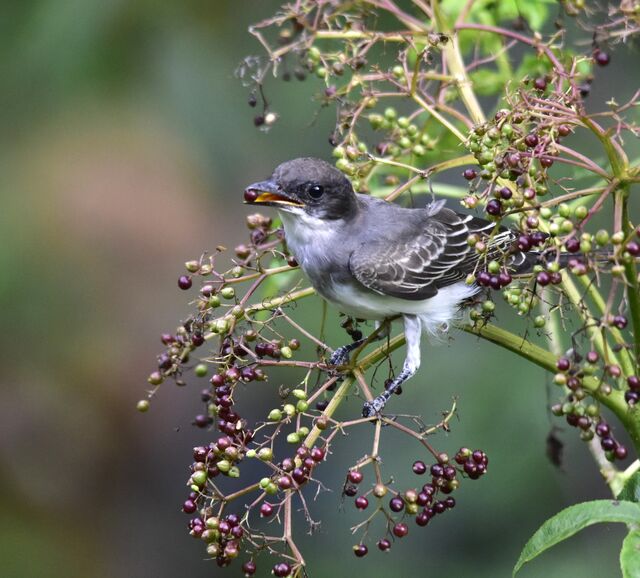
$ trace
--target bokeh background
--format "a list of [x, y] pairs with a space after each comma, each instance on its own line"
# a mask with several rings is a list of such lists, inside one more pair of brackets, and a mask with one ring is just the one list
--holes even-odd
[[[4, 578], [239, 576], [239, 563], [224, 571], [205, 559], [203, 545], [186, 534], [186, 516], [180, 511], [193, 446], [210, 440], [213, 435], [189, 426], [199, 408], [195, 383], [186, 388], [164, 387], [145, 416], [134, 411], [160, 347], [159, 333], [172, 329], [188, 309], [185, 296], [175, 285], [184, 263], [221, 243], [231, 247], [245, 238], [242, 187], [269, 174], [278, 162], [298, 155], [330, 156], [328, 138], [335, 116], [331, 110], [318, 111], [310, 96], [321, 87], [314, 81], [270, 84], [273, 109], [285, 114], [268, 134], [255, 129], [247, 91], [233, 75], [243, 56], [261, 51], [246, 27], [272, 14], [280, 3], [274, 0], [166, 0], [162, 1], [42, 0], [29, 2], [3, 2], [0, 23], [0, 357], [0, 573]], [[578, 435], [556, 423], [566, 444], [564, 466], [556, 469], [545, 457], [545, 439], [553, 423], [547, 412], [549, 388], [546, 377], [509, 354], [460, 333], [452, 343], [424, 351], [423, 371], [396, 401], [399, 407], [417, 407], [432, 422], [459, 395], [460, 416], [448, 437], [439, 437], [437, 446], [452, 452], [463, 444], [484, 449], [491, 458], [490, 473], [479, 482], [463, 484], [455, 510], [423, 531], [416, 528], [386, 556], [374, 549], [364, 561], [353, 558], [349, 528], [359, 518], [352, 506], [341, 507], [339, 489], [346, 467], [366, 451], [357, 435], [347, 438], [323, 473], [325, 484], [339, 491], [322, 497], [314, 508], [324, 525], [313, 538], [300, 538], [313, 576], [346, 576], [355, 571], [371, 576], [508, 576], [522, 546], [542, 521], [566, 505], [608, 495]], [[591, 528], [523, 569], [522, 577], [615, 576], [622, 527]], [[389, 435], [388, 464], [406, 477], [415, 458], [422, 457], [418, 447]], [[633, 69], [633, 56], [621, 54], [606, 72], [611, 80]], [[316, 307], [300, 307], [299, 318], [313, 328]], [[343, 338], [333, 314], [328, 342], [339, 343]], [[270, 396], [247, 394], [245, 404], [269, 403]], [[354, 398], [347, 411], [357, 412], [361, 402]]]

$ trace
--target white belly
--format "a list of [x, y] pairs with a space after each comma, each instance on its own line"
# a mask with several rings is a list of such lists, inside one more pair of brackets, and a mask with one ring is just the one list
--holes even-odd
[[352, 285], [334, 285], [332, 294], [328, 301], [332, 302], [340, 311], [353, 316], [366, 319], [381, 319], [400, 314], [419, 315], [425, 332], [436, 334], [442, 326], [447, 324], [458, 315], [460, 303], [472, 296], [478, 291], [479, 287], [474, 285], [470, 286], [463, 282], [459, 282], [447, 287], [442, 288], [434, 297], [420, 301], [412, 301], [378, 294], [364, 288], [360, 290]]

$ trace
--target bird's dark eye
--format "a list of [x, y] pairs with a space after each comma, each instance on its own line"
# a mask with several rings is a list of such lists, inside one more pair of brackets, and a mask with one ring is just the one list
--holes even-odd
[[309, 196], [313, 199], [319, 199], [324, 194], [324, 190], [322, 186], [318, 185], [313, 185], [309, 187], [308, 192]]

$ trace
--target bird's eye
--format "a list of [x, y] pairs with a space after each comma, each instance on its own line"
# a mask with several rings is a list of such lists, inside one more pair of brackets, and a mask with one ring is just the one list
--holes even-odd
[[309, 187], [308, 192], [309, 196], [313, 199], [319, 199], [324, 194], [324, 190], [322, 186], [318, 185], [313, 185]]

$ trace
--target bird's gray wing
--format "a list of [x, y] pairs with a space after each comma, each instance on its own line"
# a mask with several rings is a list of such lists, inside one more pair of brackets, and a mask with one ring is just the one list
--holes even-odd
[[[460, 215], [449, 209], [443, 209], [434, 215], [426, 212], [423, 221], [406, 226], [398, 225], [396, 238], [382, 238], [362, 244], [350, 256], [349, 264], [352, 275], [366, 287], [381, 294], [411, 300], [422, 300], [435, 296], [439, 288], [447, 286], [465, 278], [467, 274], [475, 269], [480, 255], [466, 243], [470, 232], [490, 232], [495, 224], [467, 215]], [[510, 231], [506, 230], [493, 237], [501, 244], [511, 242], [513, 237]], [[498, 243], [491, 243], [495, 248]]]

